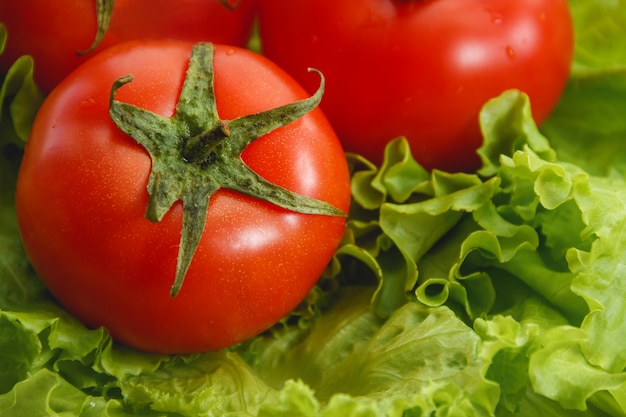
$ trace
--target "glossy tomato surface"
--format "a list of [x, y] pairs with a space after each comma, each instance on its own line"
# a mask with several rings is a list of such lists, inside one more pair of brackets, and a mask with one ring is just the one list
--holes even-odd
[[486, 101], [509, 89], [520, 89], [530, 96], [534, 116], [537, 122], [544, 120], [558, 100], [568, 77], [573, 49], [573, 28], [567, 0], [341, 0], [260, 0], [260, 30], [264, 53], [285, 69], [310, 90], [315, 88], [313, 81], [301, 76], [305, 68], [313, 67], [322, 71], [327, 77], [327, 92], [321, 107], [331, 121], [347, 151], [360, 153], [377, 163], [381, 161], [385, 144], [394, 137], [407, 136], [416, 159], [428, 168], [440, 168], [448, 170], [474, 170], [480, 165], [475, 152], [482, 142], [477, 115]]
[[[36, 271], [62, 305], [90, 326], [106, 326], [118, 341], [149, 351], [173, 353], [197, 352], [217, 349], [237, 343], [264, 330], [291, 311], [303, 299], [326, 267], [341, 239], [346, 219], [342, 217], [299, 214], [223, 188], [211, 196], [204, 233], [180, 293], [172, 299], [169, 292], [173, 281], [181, 229], [182, 204], [176, 203], [160, 223], [145, 219], [148, 196], [146, 186], [152, 162], [147, 152], [113, 123], [109, 116], [109, 96], [114, 80], [132, 72], [135, 80], [117, 91], [116, 99], [167, 117], [173, 116], [190, 56], [192, 44], [165, 41], [119, 43], [79, 67], [48, 96], [35, 121], [19, 173], [16, 197], [17, 211], [24, 245]], [[350, 204], [349, 176], [345, 156], [334, 131], [318, 108], [305, 116], [254, 141], [244, 151], [241, 158], [262, 177], [295, 192], [327, 202], [347, 213]], [[215, 46], [215, 91], [218, 113], [225, 121], [306, 98], [307, 94], [293, 79], [264, 57], [243, 49]]]
[[[51, 1], [29, 0], [0, 0], [0, 21], [7, 29], [8, 39], [4, 53], [0, 55], [0, 71], [4, 72], [19, 56], [27, 54], [33, 56], [35, 64], [34, 78], [40, 88], [47, 93], [65, 77], [69, 72], [90, 56], [78, 55], [78, 51], [87, 51], [97, 34], [96, 0], [57, 0]], [[241, 0], [237, 8], [231, 10], [217, 0], [115, 0], [108, 30], [96, 50], [100, 51], [107, 47], [122, 41], [141, 38], [170, 38], [195, 42], [204, 41], [241, 46], [245, 45], [250, 35], [257, 0]]]

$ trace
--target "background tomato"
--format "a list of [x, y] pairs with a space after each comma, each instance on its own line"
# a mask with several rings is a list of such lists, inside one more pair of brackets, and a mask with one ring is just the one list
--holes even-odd
[[411, 1], [389, 0], [260, 0], [260, 32], [264, 53], [286, 70], [310, 90], [314, 88], [314, 81], [301, 76], [307, 66], [317, 68], [327, 76], [327, 93], [321, 105], [347, 150], [362, 154], [376, 162], [381, 162], [385, 143], [394, 137], [404, 135], [409, 139], [415, 158], [428, 168], [442, 168], [448, 170], [474, 170], [480, 162], [474, 152], [481, 142], [477, 116], [482, 104], [510, 87], [520, 89], [530, 96], [535, 119], [540, 122], [547, 116], [559, 98], [569, 73], [573, 47], [573, 30], [567, 0], [415, 0]]
[[[122, 43], [104, 51], [77, 69], [48, 96], [36, 119], [19, 173], [16, 197], [17, 211], [24, 245], [36, 271], [61, 303], [90, 326], [106, 325], [117, 340], [145, 350], [182, 353], [222, 348], [257, 334], [291, 311], [304, 297], [326, 267], [343, 234], [345, 218], [300, 214], [224, 189], [212, 195], [204, 234], [180, 293], [173, 299], [168, 293], [173, 280], [180, 236], [182, 207], [178, 202], [162, 221], [154, 224], [145, 218], [148, 197], [146, 186], [151, 163], [148, 153], [114, 124], [108, 114], [111, 85], [118, 78], [132, 72], [135, 81], [117, 91], [116, 99], [168, 117], [173, 115], [190, 56], [191, 44], [163, 41]], [[337, 137], [318, 108], [297, 121], [276, 130], [249, 145], [242, 155], [245, 162], [263, 177], [292, 191], [330, 203], [347, 213], [350, 196], [347, 162]], [[215, 60], [215, 92], [220, 118], [229, 120], [305, 98], [307, 94], [296, 82], [266, 58], [244, 49], [216, 45]]]
[[[46, 94], [71, 71], [87, 58], [75, 52], [88, 50], [97, 33], [96, 0], [59, 0], [51, 1], [29, 0], [0, 0], [0, 22], [6, 26], [8, 35], [6, 50], [0, 56], [0, 71], [5, 72], [19, 56], [28, 54], [33, 56], [35, 64], [34, 79]], [[241, 46], [245, 45], [250, 35], [257, 0], [242, 0], [236, 10], [230, 10], [217, 0], [115, 0], [108, 31], [97, 50], [101, 50], [122, 41], [140, 38], [171, 38], [195, 42], [204, 41]]]

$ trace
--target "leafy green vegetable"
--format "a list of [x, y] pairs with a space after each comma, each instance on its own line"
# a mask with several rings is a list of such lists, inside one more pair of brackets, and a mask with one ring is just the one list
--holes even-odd
[[[21, 147], [26, 142], [37, 110], [43, 99], [43, 95], [35, 84], [32, 77], [33, 71], [33, 59], [29, 56], [23, 56], [15, 62], [4, 76], [0, 89], [0, 145], [12, 141]], [[4, 49], [7, 39], [5, 26], [0, 23], [0, 54]]]
[[626, 65], [626, 50], [623, 46], [626, 35], [626, 23], [625, 4], [623, 0], [569, 0], [575, 27], [575, 55], [573, 69], [574, 77], [586, 72], [613, 72], [617, 70], [623, 70]]
[[0, 94], [2, 113], [0, 128], [0, 415], [5, 416], [317, 416], [604, 416], [626, 416], [626, 238], [626, 26], [626, 2], [618, 0], [570, 0], [577, 31], [576, 54], [572, 77], [562, 100], [550, 119], [539, 129], [532, 120], [531, 104], [523, 93], [511, 90], [486, 104], [480, 116], [485, 141], [479, 152], [484, 166], [475, 174], [426, 171], [416, 162], [402, 137], [390, 142], [381, 167], [351, 154], [353, 203], [345, 238], [319, 284], [298, 309], [270, 332], [227, 351], [187, 356], [149, 355], [115, 344], [105, 329], [87, 329], [54, 302], [30, 267], [20, 242], [12, 196], [23, 143], [41, 98], [32, 84], [32, 63], [25, 58], [6, 76]]
[[571, 162], [581, 167], [591, 174], [605, 176], [615, 175], [622, 176], [626, 170], [626, 119], [623, 114], [626, 103], [626, 2], [622, 0], [570, 0], [576, 34], [576, 47], [571, 79], [559, 105], [541, 129], [550, 139], [551, 144], [557, 149], [561, 160]]

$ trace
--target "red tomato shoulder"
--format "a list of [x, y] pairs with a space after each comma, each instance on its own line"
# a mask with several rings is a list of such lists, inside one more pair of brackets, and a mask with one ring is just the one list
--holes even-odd
[[[27, 54], [33, 56], [35, 64], [34, 78], [40, 88], [47, 93], [75, 68], [90, 56], [76, 53], [88, 49], [95, 38], [97, 29], [95, 0], [59, 0], [51, 1], [29, 0], [0, 0], [0, 22], [7, 27], [8, 39], [5, 50], [0, 56], [0, 71], [5, 72], [18, 57]], [[133, 39], [150, 38], [170, 38], [194, 42], [204, 41], [239, 46], [245, 45], [251, 33], [257, 0], [242, 0], [236, 10], [230, 10], [217, 0], [116, 0], [107, 32], [99, 46], [98, 51], [117, 43]]]
[[327, 77], [327, 91], [322, 106], [347, 150], [361, 154], [376, 162], [381, 161], [385, 144], [396, 136], [407, 136], [416, 159], [428, 168], [452, 170], [475, 170], [479, 163], [475, 150], [483, 143], [478, 124], [478, 113], [485, 102], [508, 89], [520, 89], [530, 96], [535, 121], [542, 122], [559, 99], [569, 74], [573, 50], [573, 28], [567, 0], [445, 0], [423, 1], [377, 0], [260, 0], [260, 32], [264, 53], [309, 89], [314, 88], [310, 81], [301, 76], [304, 68], [313, 67], [322, 71]]

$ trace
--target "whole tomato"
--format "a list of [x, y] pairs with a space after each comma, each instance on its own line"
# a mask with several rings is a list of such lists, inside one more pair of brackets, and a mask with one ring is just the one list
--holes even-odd
[[[75, 70], [47, 97], [36, 118], [19, 173], [16, 196], [17, 212], [24, 245], [36, 271], [58, 301], [89, 326], [106, 326], [118, 341], [147, 351], [181, 353], [214, 350], [237, 343], [268, 328], [300, 303], [325, 269], [343, 235], [346, 217], [299, 213], [255, 197], [245, 187], [251, 177], [233, 179], [234, 186], [218, 188], [207, 201], [192, 201], [189, 205], [176, 201], [157, 223], [145, 218], [150, 199], [146, 184], [159, 181], [162, 170], [154, 176], [159, 156], [125, 133], [113, 119], [109, 102], [114, 81], [131, 73], [134, 80], [115, 91], [116, 106], [136, 106], [164, 123], [177, 115], [188, 102], [181, 94], [193, 44], [162, 40], [123, 42], [100, 53]], [[349, 174], [343, 150], [330, 124], [318, 108], [305, 115], [252, 141], [234, 161], [242, 161], [261, 178], [290, 192], [328, 203], [347, 214], [350, 198]], [[245, 49], [216, 45], [214, 55], [214, 100], [220, 120], [233, 126], [238, 118], [271, 109], [306, 98], [306, 92], [281, 69], [262, 56]], [[177, 296], [170, 295], [179, 253], [183, 216], [207, 203], [205, 226], [182, 287]], [[197, 167], [181, 160], [174, 176], [193, 169], [204, 169], [216, 156], [210, 153]], [[200, 107], [198, 119], [180, 117], [188, 126], [211, 117], [210, 108]], [[236, 137], [232, 126], [225, 138], [226, 147]], [[194, 185], [204, 187], [211, 178]]]
[[567, 0], [281, 0], [260, 0], [260, 34], [264, 53], [309, 89], [314, 88], [313, 81], [302, 75], [304, 68], [315, 67], [327, 76], [327, 91], [321, 106], [335, 128], [346, 150], [362, 154], [375, 162], [381, 161], [385, 144], [395, 136], [406, 136], [418, 161], [428, 168], [470, 171], [479, 167], [479, 159], [474, 151], [483, 143], [478, 122], [478, 113], [485, 102], [508, 89], [520, 89], [529, 95], [534, 117], [538, 123], [544, 120], [560, 97], [569, 74], [573, 50], [573, 28]]
[[[32, 55], [35, 64], [34, 79], [43, 92], [47, 93], [91, 54], [80, 53], [88, 50], [96, 38], [98, 27], [96, 0], [57, 0], [51, 1], [29, 0], [0, 0], [0, 21], [7, 29], [8, 38], [5, 51], [0, 55], [0, 71], [5, 72], [20, 55]], [[112, 4], [109, 24], [104, 36], [95, 49], [98, 51], [122, 41], [143, 38], [170, 38], [195, 42], [204, 41], [241, 46], [245, 45], [251, 33], [257, 0], [241, 0], [237, 6], [227, 7], [229, 0], [111, 0], [102, 3]]]

